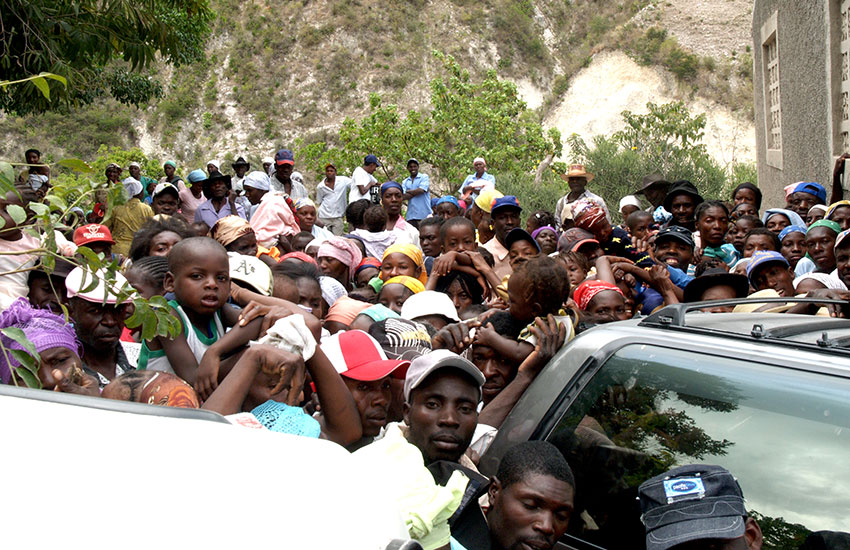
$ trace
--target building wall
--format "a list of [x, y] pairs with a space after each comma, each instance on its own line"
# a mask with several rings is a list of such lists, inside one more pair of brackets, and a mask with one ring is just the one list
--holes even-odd
[[[759, 186], [764, 191], [766, 208], [784, 205], [784, 186], [797, 181], [817, 181], [829, 188], [831, 184], [833, 144], [834, 139], [833, 116], [834, 102], [832, 81], [834, 64], [831, 56], [829, 18], [830, 4], [839, 0], [756, 0], [753, 9], [754, 98]], [[777, 154], [768, 151], [765, 81], [765, 54], [762, 35], [763, 27], [768, 24], [776, 13], [776, 34], [778, 53], [781, 120], [781, 157], [777, 163]]]

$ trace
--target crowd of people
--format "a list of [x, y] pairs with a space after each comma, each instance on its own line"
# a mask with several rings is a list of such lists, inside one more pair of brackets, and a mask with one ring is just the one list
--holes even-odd
[[[738, 185], [728, 197], [703, 197], [694, 183], [650, 174], [612, 211], [602, 198], [586, 189], [593, 176], [576, 163], [564, 174], [565, 194], [550, 210], [524, 211], [522, 197], [503, 195], [484, 158], [477, 158], [456, 193], [440, 195], [412, 157], [404, 180], [377, 182], [378, 157], [371, 154], [347, 177], [329, 163], [314, 191], [307, 189], [292, 152], [283, 148], [256, 170], [241, 156], [226, 175], [216, 159], [182, 177], [175, 162], [165, 161], [160, 179], [142, 175], [140, 163], [106, 167], [104, 188], [122, 186], [125, 200], [115, 206], [98, 194], [88, 209], [71, 212], [57, 231], [32, 229], [32, 204], [49, 200], [50, 172], [37, 150], [26, 151], [27, 166], [0, 205], [0, 329], [19, 328], [39, 355], [38, 382], [43, 389], [169, 406], [201, 408], [227, 415], [251, 414], [267, 430], [330, 439], [373, 464], [385, 464], [389, 489], [396, 494], [412, 534], [427, 548], [551, 548], [567, 528], [574, 511], [575, 482], [565, 458], [548, 442], [529, 442], [509, 450], [492, 480], [481, 475], [475, 466], [509, 413], [543, 367], [572, 338], [593, 326], [649, 314], [668, 304], [725, 300], [701, 307], [706, 313], [763, 311], [843, 315], [834, 303], [759, 301], [800, 295], [847, 300], [850, 281], [850, 201], [840, 200], [840, 183], [833, 183], [832, 199], [818, 182], [789, 184], [784, 208], [763, 208], [761, 190], [750, 182]], [[699, 478], [702, 491], [681, 491], [656, 477], [641, 485], [640, 498], [649, 549], [712, 547], [719, 538], [739, 548], [760, 549], [762, 532], [743, 507], [741, 491], [728, 471], [692, 464], [667, 473], [663, 480]], [[149, 340], [124, 325], [134, 310], [126, 291], [145, 298], [164, 297], [180, 330], [174, 338], [160, 331]], [[0, 377], [6, 385], [28, 383], [15, 353], [0, 353]], [[83, 248], [121, 267], [114, 275], [88, 264]], [[25, 350], [23, 343], [3, 332], [4, 350]], [[9, 207], [22, 207], [31, 217], [18, 224]], [[663, 519], [667, 512], [690, 507], [691, 513]], [[704, 506], [707, 495], [729, 506]], [[843, 171], [843, 156], [836, 166], [836, 182]]]

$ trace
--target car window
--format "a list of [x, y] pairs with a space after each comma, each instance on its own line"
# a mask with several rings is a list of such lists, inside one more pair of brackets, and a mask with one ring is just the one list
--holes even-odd
[[571, 522], [570, 534], [608, 549], [645, 548], [636, 489], [642, 481], [676, 466], [691, 463], [719, 464], [732, 472], [741, 484], [749, 511], [760, 522], [768, 548], [798, 549], [810, 532], [822, 530], [850, 532], [850, 478], [847, 458], [850, 451], [850, 380], [724, 357], [702, 355], [683, 350], [644, 345], [631, 345], [621, 348], [595, 374], [547, 438], [560, 449], [577, 475], [576, 520]]

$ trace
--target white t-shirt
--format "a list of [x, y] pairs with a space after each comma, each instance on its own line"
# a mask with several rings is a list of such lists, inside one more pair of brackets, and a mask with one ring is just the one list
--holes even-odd
[[349, 204], [354, 202], [363, 198], [369, 198], [369, 191], [367, 190], [366, 194], [361, 194], [357, 185], [367, 186], [377, 181], [374, 176], [365, 171], [364, 167], [358, 166], [353, 172], [351, 178], [352, 179], [349, 197]]
[[[27, 285], [28, 275], [26, 271], [0, 276], [0, 308], [4, 309], [8, 307], [18, 298], [27, 295], [29, 290]], [[11, 254], [7, 255], [0, 255], [0, 272], [7, 272], [32, 267], [38, 258], [30, 254]], [[0, 240], [0, 250], [7, 252], [17, 252], [39, 248], [41, 244], [38, 239], [24, 232], [22, 237], [18, 241]]]

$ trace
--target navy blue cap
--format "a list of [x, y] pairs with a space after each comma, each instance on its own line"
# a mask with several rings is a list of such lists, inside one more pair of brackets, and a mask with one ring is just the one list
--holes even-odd
[[540, 252], [541, 250], [540, 246], [532, 236], [528, 232], [521, 228], [514, 228], [509, 232], [505, 238], [505, 246], [508, 250], [516, 242], [524, 240], [530, 243]]
[[291, 150], [284, 149], [280, 149], [276, 154], [274, 160], [277, 165], [283, 164], [287, 164], [294, 165], [294, 156]]
[[765, 250], [763, 251], [758, 251], [753, 254], [747, 266], [747, 276], [751, 283], [755, 289], [754, 276], [757, 269], [762, 267], [766, 264], [776, 262], [784, 264], [786, 267], [790, 267], [790, 265], [786, 258], [778, 252]]
[[381, 164], [376, 156], [372, 154], [368, 155], [366, 155], [364, 159], [364, 165], [372, 164], [376, 164], [377, 166], [381, 166]]
[[509, 208], [513, 208], [521, 211], [522, 209], [516, 196], [504, 196], [496, 199], [492, 203], [491, 212], [491, 216], [495, 215], [498, 209]]
[[744, 535], [747, 513], [741, 488], [730, 472], [720, 466], [696, 464], [678, 467], [650, 479], [640, 485], [638, 492], [642, 514], [641, 518], [646, 530], [646, 550], [665, 550], [686, 542], [705, 539], [735, 539]]

